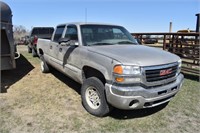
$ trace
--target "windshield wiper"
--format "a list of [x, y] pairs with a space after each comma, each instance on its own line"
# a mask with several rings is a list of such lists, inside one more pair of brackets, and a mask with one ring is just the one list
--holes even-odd
[[135, 43], [131, 41], [119, 41], [121, 42], [117, 42], [117, 44], [137, 44], [139, 43]]
[[93, 43], [95, 44], [91, 44], [87, 46], [91, 46], [104, 45], [114, 45], [110, 43]]

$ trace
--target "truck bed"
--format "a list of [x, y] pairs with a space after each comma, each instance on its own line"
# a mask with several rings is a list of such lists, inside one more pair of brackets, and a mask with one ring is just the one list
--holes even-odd
[[38, 54], [39, 52], [38, 53], [39, 49], [45, 49], [48, 44], [49, 46], [49, 44], [51, 40], [50, 39], [46, 39], [38, 38], [37, 49]]

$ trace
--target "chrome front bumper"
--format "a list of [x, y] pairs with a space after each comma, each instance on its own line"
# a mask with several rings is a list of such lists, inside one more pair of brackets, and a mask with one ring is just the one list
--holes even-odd
[[166, 85], [153, 88], [149, 89], [146, 89], [140, 86], [128, 87], [121, 87], [108, 84], [105, 85], [106, 92], [106, 96], [108, 103], [109, 103], [113, 106], [120, 109], [130, 110], [131, 109], [135, 109], [148, 108], [160, 105], [167, 102], [171, 100], [172, 97], [176, 95], [177, 91], [178, 92], [182, 85], [184, 77], [182, 74], [179, 74], [174, 82], [171, 83]]

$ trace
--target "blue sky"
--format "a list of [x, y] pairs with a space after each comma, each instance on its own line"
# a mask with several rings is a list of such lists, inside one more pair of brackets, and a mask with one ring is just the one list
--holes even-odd
[[196, 26], [196, 18], [195, 14], [200, 12], [200, 0], [2, 0], [6, 3], [11, 7], [13, 14], [13, 25], [21, 25], [25, 26], [28, 30], [35, 26], [52, 26], [54, 27], [58, 24], [70, 22], [85, 22], [86, 10], [87, 8], [87, 22], [96, 22], [111, 23], [121, 25], [127, 28], [131, 32], [169, 32], [169, 22], [173, 22], [172, 31], [175, 32], [181, 29], [188, 29], [195, 30]]

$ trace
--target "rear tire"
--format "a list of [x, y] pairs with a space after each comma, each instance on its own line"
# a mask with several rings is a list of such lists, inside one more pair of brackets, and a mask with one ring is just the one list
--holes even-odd
[[43, 56], [40, 57], [41, 63], [41, 65], [40, 63], [42, 73], [49, 73], [50, 70], [48, 65], [45, 60]]
[[32, 53], [32, 49], [28, 46], [28, 53]]
[[95, 77], [91, 77], [91, 78], [86, 79], [83, 84], [81, 89], [81, 93], [82, 103], [84, 107], [90, 114], [100, 117], [106, 116], [110, 111], [111, 109], [111, 107], [107, 102], [105, 95], [105, 88], [103, 84], [99, 79]]
[[32, 48], [32, 55], [33, 57], [37, 57], [37, 53], [35, 49]]

